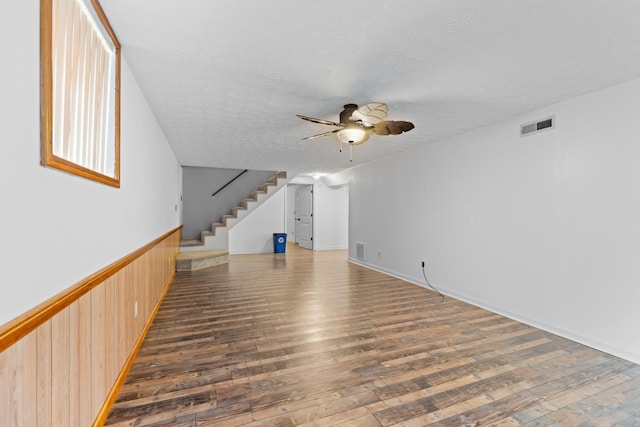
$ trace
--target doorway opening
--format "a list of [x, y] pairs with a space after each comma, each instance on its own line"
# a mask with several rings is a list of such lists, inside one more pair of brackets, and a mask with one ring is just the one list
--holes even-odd
[[313, 208], [313, 185], [296, 184], [288, 186], [288, 194], [289, 206], [287, 214], [288, 220], [288, 228], [290, 236], [289, 241], [295, 243], [302, 248], [313, 249]]

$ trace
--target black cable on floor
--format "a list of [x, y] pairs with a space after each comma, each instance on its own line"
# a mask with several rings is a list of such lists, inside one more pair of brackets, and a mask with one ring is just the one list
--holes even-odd
[[426, 275], [425, 268], [425, 264], [423, 260], [422, 265], [422, 272], [425, 280], [428, 286], [439, 295], [442, 299], [442, 302], [444, 299], [444, 295], [430, 283]]

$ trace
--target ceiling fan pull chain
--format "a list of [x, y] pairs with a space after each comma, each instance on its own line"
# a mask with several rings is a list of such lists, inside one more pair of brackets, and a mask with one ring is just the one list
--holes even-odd
[[342, 147], [342, 142], [343, 141], [339, 140], [339, 151], [341, 154], [343, 150]]
[[352, 162], [352, 161], [353, 155], [352, 157], [353, 149], [353, 145], [351, 144], [349, 145], [350, 149], [350, 162]]

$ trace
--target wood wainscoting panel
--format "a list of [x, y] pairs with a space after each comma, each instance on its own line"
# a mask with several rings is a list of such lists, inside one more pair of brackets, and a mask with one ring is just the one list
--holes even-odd
[[106, 335], [105, 308], [105, 286], [104, 284], [95, 288], [90, 292], [91, 304], [91, 333], [89, 345], [91, 349], [92, 381], [92, 396], [91, 403], [92, 413], [97, 413], [99, 410], [105, 397], [108, 384], [106, 368], [106, 357], [107, 347], [105, 339]]
[[127, 347], [130, 347], [135, 340], [133, 330], [134, 332], [133, 324], [134, 326], [133, 318], [129, 315], [131, 311], [122, 301], [129, 301], [133, 299], [131, 288], [126, 286], [126, 281], [123, 275], [117, 275], [117, 285], [118, 299], [120, 302], [117, 306], [116, 327], [119, 332], [117, 335], [117, 341], [116, 345], [119, 351], [119, 357], [121, 360], [125, 360], [128, 354]]
[[[51, 345], [52, 321], [48, 320], [42, 325], [36, 329], [37, 337], [36, 351], [35, 355], [37, 359], [36, 369], [37, 387], [34, 394], [17, 396], [18, 399], [28, 399], [36, 395], [36, 401], [31, 400], [32, 404], [35, 403], [38, 421], [39, 424], [44, 420], [52, 420], [52, 394], [51, 385], [52, 379], [51, 372], [52, 350]], [[19, 359], [16, 363], [20, 363]]]
[[117, 336], [118, 332], [116, 327], [117, 321], [117, 307], [118, 303], [117, 294], [117, 290], [118, 282], [116, 277], [119, 273], [106, 280], [103, 286], [105, 289], [105, 313], [108, 313], [105, 326], [105, 344], [107, 348], [105, 352], [105, 371], [107, 380], [116, 378], [124, 360], [119, 357], [118, 351], [109, 351], [108, 348], [117, 349]]
[[[32, 332], [6, 351], [0, 353], [0, 386], [0, 423], [11, 421], [11, 425], [30, 426], [37, 426], [38, 415], [33, 406], [38, 387], [36, 374], [37, 370], [37, 344], [38, 336], [36, 332]], [[25, 400], [24, 396], [32, 396]]]
[[70, 345], [69, 354], [71, 383], [70, 388], [70, 402], [78, 402], [70, 407], [70, 425], [90, 425], [93, 418], [93, 414], [91, 406], [91, 385], [92, 381], [91, 356], [91, 348], [88, 344], [91, 339], [91, 317], [90, 294], [86, 294], [69, 307], [70, 319]]
[[52, 425], [59, 425], [70, 420], [70, 391], [71, 387], [70, 374], [70, 334], [71, 330], [70, 325], [70, 317], [69, 307], [51, 319], [51, 337], [52, 341], [51, 346], [51, 389]]
[[181, 229], [177, 228], [158, 239], [62, 293], [59, 300], [54, 299], [19, 318], [20, 322], [11, 322], [0, 329], [0, 427], [63, 426], [81, 426], [102, 425], [158, 307], [174, 276], [176, 258], [178, 254]]

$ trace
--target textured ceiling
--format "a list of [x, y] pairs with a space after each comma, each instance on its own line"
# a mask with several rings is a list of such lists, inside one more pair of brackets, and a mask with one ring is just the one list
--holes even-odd
[[[365, 1], [323, 0], [100, 0], [120, 42], [125, 57], [182, 165], [331, 173], [403, 150], [411, 149], [567, 99], [640, 76], [640, 0], [369, 0]], [[301, 138], [333, 128], [299, 120], [296, 113], [336, 121], [345, 103], [363, 104], [374, 101], [388, 103], [390, 120], [411, 120], [417, 128], [400, 136], [375, 136], [354, 150], [353, 164], [347, 152], [339, 153], [337, 139], [333, 136], [302, 142]]]

